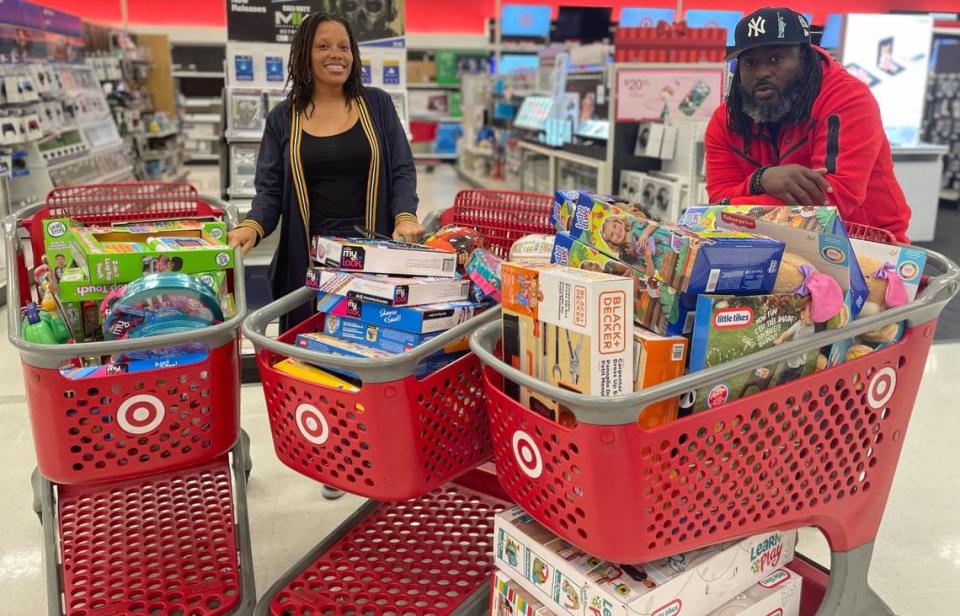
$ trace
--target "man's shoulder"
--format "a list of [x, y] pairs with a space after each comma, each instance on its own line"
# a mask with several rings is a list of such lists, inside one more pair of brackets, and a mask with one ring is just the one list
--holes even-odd
[[837, 62], [833, 62], [824, 73], [821, 89], [817, 102], [828, 109], [848, 105], [853, 102], [869, 102], [873, 100], [873, 95], [868, 85], [862, 81]]

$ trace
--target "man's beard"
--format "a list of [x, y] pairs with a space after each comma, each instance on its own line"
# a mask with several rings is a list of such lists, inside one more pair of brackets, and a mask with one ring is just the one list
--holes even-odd
[[754, 98], [753, 94], [741, 85], [743, 112], [755, 122], [764, 123], [779, 122], [793, 110], [800, 100], [803, 81], [802, 77], [797, 77], [789, 83], [776, 101], [772, 103], [761, 103]]

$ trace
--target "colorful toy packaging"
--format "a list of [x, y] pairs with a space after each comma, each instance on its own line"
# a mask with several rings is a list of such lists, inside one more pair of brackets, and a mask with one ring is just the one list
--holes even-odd
[[234, 253], [224, 242], [226, 235], [226, 225], [220, 221], [201, 222], [188, 220], [181, 223], [150, 224], [110, 227], [81, 227], [69, 218], [43, 220], [46, 256], [59, 279], [67, 268], [76, 267], [80, 269], [88, 284], [97, 285], [131, 282], [146, 274], [167, 272], [196, 273], [231, 269], [234, 264]]
[[[789, 341], [811, 336], [826, 325], [814, 323], [810, 298], [792, 294], [756, 296], [721, 296], [701, 295], [698, 300], [695, 325], [691, 344], [690, 371], [693, 372], [718, 365]], [[729, 402], [812, 373], [817, 367], [818, 352], [814, 350], [773, 366], [766, 366], [700, 390], [696, 394], [695, 411], [718, 407]]]
[[494, 576], [491, 609], [491, 616], [555, 616], [545, 606], [530, 595], [503, 573], [496, 571]]
[[796, 532], [770, 532], [734, 542], [712, 546], [651, 563], [619, 565], [601, 561], [586, 554], [555, 536], [516, 506], [494, 517], [494, 555], [496, 567], [554, 613], [572, 616], [586, 616], [598, 613], [609, 616], [658, 616], [677, 613], [704, 614], [720, 607], [761, 580], [766, 579], [793, 559], [796, 540]]
[[502, 259], [481, 248], [473, 252], [465, 268], [466, 275], [474, 285], [472, 296], [474, 300], [479, 301], [490, 298], [499, 303], [502, 299], [501, 292], [501, 271]]
[[[634, 329], [634, 390], [639, 391], [673, 379], [683, 375], [686, 363], [688, 340], [682, 336], [667, 337], [658, 335], [638, 327]], [[638, 423], [643, 428], [651, 428], [677, 420], [679, 401], [676, 397], [646, 407], [640, 415]]]
[[423, 245], [447, 252], [457, 253], [457, 269], [462, 273], [468, 261], [475, 250], [484, 247], [485, 241], [481, 234], [474, 229], [466, 227], [453, 225], [447, 225], [424, 239]]
[[677, 335], [691, 333], [696, 305], [696, 296], [692, 294], [680, 294], [673, 288], [654, 277], [647, 276], [645, 272], [616, 260], [573, 238], [570, 234], [565, 232], [557, 234], [551, 261], [557, 264], [590, 271], [601, 271], [605, 273], [631, 278], [634, 283], [633, 303], [635, 323], [657, 333], [665, 335]]
[[481, 313], [490, 306], [482, 303], [467, 301], [434, 304], [406, 307], [392, 307], [377, 303], [336, 296], [332, 296], [330, 304], [321, 299], [318, 305], [318, 310], [333, 315], [359, 319], [371, 325], [391, 328], [422, 335], [442, 332], [452, 328]]
[[322, 369], [289, 357], [273, 365], [274, 369], [294, 377], [329, 388], [349, 392], [359, 392], [360, 388], [356, 384], [332, 374]]
[[579, 207], [590, 208], [595, 204], [614, 205], [623, 211], [639, 218], [652, 219], [654, 218], [638, 206], [621, 201], [614, 197], [576, 190], [562, 190], [556, 192], [554, 204], [551, 210], [550, 223], [557, 232], [572, 232]]
[[789, 569], [783, 568], [777, 570], [719, 608], [711, 612], [706, 616], [799, 616], [803, 578]]
[[530, 234], [522, 237], [513, 243], [510, 249], [508, 260], [512, 262], [520, 262], [532, 264], [545, 264], [550, 263], [550, 259], [554, 248], [555, 235], [539, 234]]
[[[633, 346], [632, 281], [620, 277], [554, 265], [531, 266], [504, 262], [502, 267], [503, 285], [503, 304], [504, 352], [510, 363], [521, 363], [521, 368], [547, 383], [588, 395], [612, 396], [632, 391]], [[559, 411], [551, 400], [542, 402], [554, 411], [547, 416], [554, 415]], [[520, 402], [526, 402], [521, 391]]]
[[320, 268], [309, 268], [305, 285], [324, 293], [328, 293], [362, 301], [390, 306], [415, 306], [445, 302], [469, 300], [470, 280], [443, 278], [402, 278], [350, 273]]
[[659, 223], [640, 217], [618, 206], [595, 202], [590, 206], [578, 205], [571, 233], [573, 237], [620, 261], [644, 271], [650, 277], [655, 277], [681, 293], [764, 293], [773, 288], [784, 247], [783, 242], [750, 233], [679, 227], [668, 223]]
[[458, 256], [455, 252], [402, 242], [382, 240], [352, 239], [315, 236], [312, 241], [313, 245], [312, 257], [316, 263], [344, 271], [396, 275], [427, 276], [453, 278], [456, 274]]
[[769, 223], [836, 235], [846, 235], [846, 230], [839, 216], [837, 208], [832, 206], [766, 206], [744, 205], [713, 205], [709, 206], [695, 206], [687, 209], [679, 221], [681, 225], [688, 225], [709, 228], [717, 227], [717, 218], [724, 213], [735, 214], [756, 220], [761, 223]]
[[[395, 357], [395, 353], [387, 352], [379, 349], [320, 333], [309, 333], [297, 335], [296, 344], [301, 347], [310, 350], [335, 355], [365, 359], [386, 359]], [[415, 376], [421, 378], [437, 370], [462, 357], [463, 352], [448, 353], [441, 351], [428, 357], [418, 365], [415, 371]], [[356, 379], [356, 375], [349, 371], [342, 372], [349, 377]]]
[[425, 342], [439, 334], [416, 334], [397, 329], [382, 327], [367, 323], [361, 320], [348, 317], [340, 317], [328, 314], [325, 320], [324, 329], [327, 334], [338, 338], [396, 354], [405, 352]]

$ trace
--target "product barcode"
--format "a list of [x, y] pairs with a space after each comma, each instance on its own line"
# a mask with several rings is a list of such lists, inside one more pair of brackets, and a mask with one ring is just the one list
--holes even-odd
[[672, 361], [676, 362], [681, 361], [683, 357], [684, 345], [680, 344], [675, 344], [672, 348]]
[[455, 264], [456, 266], [455, 260], [450, 260], [448, 259], [443, 261], [442, 266], [442, 272], [453, 272], [455, 269]]
[[710, 272], [707, 283], [705, 289], [706, 293], [713, 293], [716, 289], [720, 277], [721, 271], [718, 269], [712, 269]]

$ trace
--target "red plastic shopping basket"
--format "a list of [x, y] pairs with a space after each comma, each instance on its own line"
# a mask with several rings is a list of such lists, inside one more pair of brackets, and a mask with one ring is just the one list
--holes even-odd
[[[501, 362], [492, 352], [500, 336], [496, 325], [487, 325], [471, 338], [471, 346], [484, 364], [489, 417], [498, 474], [510, 497], [555, 533], [597, 557], [617, 562], [644, 562], [764, 531], [812, 525], [821, 528], [835, 552], [849, 551], [875, 539], [940, 311], [957, 292], [960, 273], [951, 261], [930, 252], [927, 263], [940, 271], [914, 303], [829, 331], [681, 378], [636, 394], [614, 398], [586, 398], [546, 385]], [[796, 355], [906, 319], [908, 325], [902, 340], [895, 345], [802, 379], [654, 429], [640, 429], [635, 420], [648, 405]], [[537, 415], [503, 393], [504, 377], [568, 405], [579, 421], [568, 429]]]
[[[137, 341], [105, 342], [55, 346], [30, 344], [19, 336], [19, 310], [7, 310], [11, 342], [20, 350], [23, 366], [27, 404], [31, 420], [39, 470], [44, 477], [58, 484], [90, 483], [108, 480], [117, 481], [199, 463], [228, 452], [239, 436], [239, 411], [238, 332], [245, 304], [241, 275], [234, 280], [239, 316], [195, 334], [166, 336]], [[20, 224], [29, 231], [33, 255], [44, 254], [42, 220], [52, 217], [68, 217], [92, 225], [121, 221], [220, 216], [224, 211], [200, 200], [192, 186], [182, 184], [137, 183], [67, 187], [51, 190], [44, 208]], [[206, 343], [210, 350], [206, 359], [191, 365], [135, 373], [72, 379], [60, 373], [59, 366], [65, 361], [88, 356], [101, 356], [133, 350], [182, 345], [188, 343]], [[20, 285], [10, 285], [9, 305], [21, 308], [30, 298], [29, 274], [16, 229], [9, 229], [7, 239], [9, 257], [17, 262]]]
[[475, 228], [483, 236], [492, 252], [502, 258], [506, 258], [512, 245], [517, 239], [529, 234], [551, 234], [555, 231], [550, 225], [549, 219], [554, 200], [553, 196], [531, 193], [489, 190], [463, 190], [458, 193], [452, 207], [445, 211], [441, 217], [441, 225], [454, 224]]

